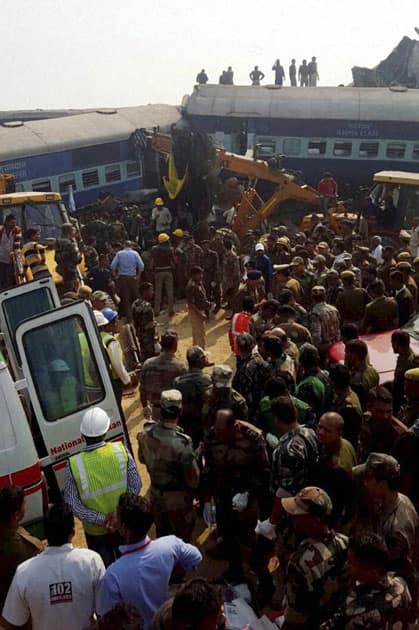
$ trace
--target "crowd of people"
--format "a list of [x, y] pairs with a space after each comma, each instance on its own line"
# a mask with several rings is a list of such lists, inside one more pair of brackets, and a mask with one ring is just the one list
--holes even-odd
[[[6, 628], [24, 625], [31, 618], [33, 628], [141, 628], [224, 628], [223, 588], [247, 582], [256, 613], [268, 610], [282, 618], [282, 629], [413, 629], [418, 615], [417, 543], [419, 498], [419, 357], [411, 346], [417, 332], [419, 266], [417, 230], [400, 232], [398, 246], [383, 243], [379, 234], [365, 241], [350, 220], [343, 220], [339, 236], [320, 215], [305, 233], [280, 224], [265, 234], [250, 230], [240, 241], [231, 230], [210, 228], [207, 238], [196, 242], [192, 233], [174, 225], [160, 197], [153, 211], [155, 245], [143, 251], [132, 241], [104, 243], [99, 254], [92, 239], [85, 248], [86, 284], [78, 289], [75, 270], [64, 262], [65, 300], [85, 299], [91, 303], [113, 371], [115, 392], [120, 403], [124, 386], [136, 384], [122, 362], [117, 336], [117, 314], [134, 327], [143, 355], [138, 389], [145, 422], [137, 436], [138, 458], [150, 475], [148, 499], [140, 496], [142, 481], [132, 454], [120, 443], [105, 442], [110, 421], [105, 409], [87, 410], [80, 427], [86, 448], [67, 462], [64, 504], [51, 507], [45, 519], [46, 548], [19, 526], [25, 512], [23, 494], [16, 486], [0, 490], [0, 564], [8, 568], [1, 583], [2, 621]], [[207, 321], [224, 318], [235, 365], [213, 364], [206, 348]], [[201, 577], [184, 578], [186, 572], [199, 570], [203, 552], [195, 540], [208, 527], [211, 545], [204, 554], [227, 562], [225, 573], [211, 581]], [[179, 336], [172, 318], [184, 299], [193, 336], [185, 360], [177, 355]], [[73, 547], [74, 515], [82, 521], [89, 550]], [[381, 355], [394, 357], [394, 367], [384, 375], [373, 342], [381, 334]], [[166, 330], [158, 336], [157, 316], [166, 312]], [[337, 187], [326, 183], [321, 194], [333, 198]], [[67, 225], [67, 252], [77, 244]], [[155, 538], [148, 537], [154, 523]]]
[[[317, 60], [314, 55], [308, 63], [307, 59], [303, 59], [299, 67], [297, 67], [295, 59], [292, 59], [288, 71], [289, 81], [291, 87], [316, 87], [319, 79]], [[282, 87], [286, 79], [285, 71], [278, 58], [271, 67], [274, 72], [274, 84]], [[217, 82], [221, 85], [234, 85], [234, 71], [230, 65], [227, 70], [223, 70]], [[249, 75], [252, 86], [259, 86], [266, 75], [256, 65]], [[196, 81], [197, 85], [204, 85], [208, 83], [209, 78], [204, 68], [197, 74]]]

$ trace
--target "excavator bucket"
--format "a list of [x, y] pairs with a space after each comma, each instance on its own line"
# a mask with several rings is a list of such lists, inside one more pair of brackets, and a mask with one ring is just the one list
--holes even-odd
[[170, 199], [174, 199], [178, 196], [182, 189], [186, 181], [188, 173], [188, 168], [185, 169], [185, 172], [182, 178], [178, 177], [173, 151], [171, 151], [169, 156], [168, 165], [168, 177], [164, 176], [163, 178], [163, 182]]

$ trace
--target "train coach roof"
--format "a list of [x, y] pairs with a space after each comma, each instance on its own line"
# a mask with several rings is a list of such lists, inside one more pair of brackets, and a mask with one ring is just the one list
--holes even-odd
[[363, 88], [341, 87], [294, 88], [288, 87], [280, 88], [273, 86], [244, 86], [202, 85], [195, 87], [192, 95], [184, 97], [183, 105], [187, 114], [193, 116], [216, 116], [256, 118], [323, 119], [342, 119], [354, 121], [408, 121], [419, 122], [419, 90], [410, 90], [402, 88]]
[[116, 109], [104, 109], [72, 116], [52, 119], [31, 121], [23, 123], [9, 121], [0, 125], [0, 162], [8, 161], [31, 155], [36, 155], [122, 140], [126, 140], [136, 129], [160, 126], [163, 131], [169, 129], [171, 125], [180, 119], [179, 109], [175, 106], [165, 105], [148, 105]]

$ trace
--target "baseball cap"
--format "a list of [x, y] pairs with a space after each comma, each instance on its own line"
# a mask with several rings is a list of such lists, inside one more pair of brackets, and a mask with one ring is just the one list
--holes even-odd
[[160, 407], [164, 409], [169, 411], [173, 410], [180, 409], [182, 405], [182, 395], [180, 391], [176, 389], [166, 390], [162, 391], [160, 398]]
[[213, 368], [212, 376], [212, 380], [215, 388], [226, 388], [231, 387], [232, 383], [233, 376], [232, 369], [227, 365], [218, 365]]
[[378, 479], [390, 481], [390, 480], [397, 479], [400, 475], [400, 466], [397, 460], [390, 455], [383, 453], [376, 453], [372, 452], [368, 457], [364, 464], [359, 465], [353, 468], [353, 472], [355, 475], [373, 473]]
[[258, 242], [259, 243], [256, 243], [255, 247], [255, 251], [264, 251], [265, 249], [264, 245], [262, 243]]
[[95, 291], [91, 294], [91, 300], [98, 301], [106, 301], [108, 297], [107, 293], [103, 291], [99, 290]]
[[326, 516], [330, 515], [333, 509], [333, 505], [330, 496], [322, 489], [318, 487], [310, 486], [302, 489], [296, 496], [292, 497], [282, 498], [281, 503], [285, 511], [289, 514], [295, 516], [309, 514], [320, 516]]
[[118, 315], [118, 313], [112, 309], [110, 308], [105, 308], [101, 311], [108, 323], [110, 323], [115, 320], [115, 319]]

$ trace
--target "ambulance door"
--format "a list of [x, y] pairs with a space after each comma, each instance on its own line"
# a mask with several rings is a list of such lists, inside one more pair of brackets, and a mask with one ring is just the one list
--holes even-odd
[[60, 307], [60, 300], [54, 283], [51, 278], [45, 278], [27, 283], [5, 290], [0, 293], [0, 326], [7, 353], [7, 357], [9, 365], [12, 369], [14, 375], [17, 379], [22, 377], [20, 356], [16, 346], [15, 333], [18, 326], [22, 321], [40, 314]]
[[16, 341], [21, 361], [24, 380], [16, 386], [27, 389], [41, 435], [46, 446], [46, 456], [41, 458], [41, 466], [45, 470], [50, 488], [56, 480], [59, 490], [63, 490], [66, 461], [69, 456], [79, 452], [85, 447], [80, 432], [81, 419], [87, 409], [98, 406], [105, 410], [111, 418], [111, 426], [107, 436], [109, 440], [128, 440], [124, 421], [121, 417], [113, 390], [102, 344], [91, 309], [85, 302], [79, 302], [35, 317], [20, 324], [16, 332]]

